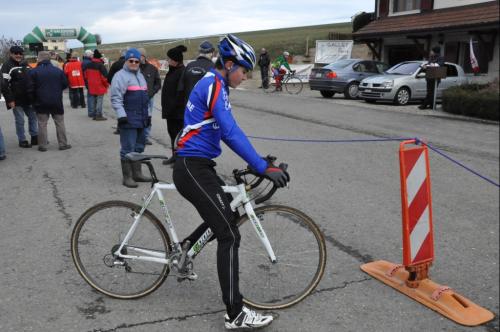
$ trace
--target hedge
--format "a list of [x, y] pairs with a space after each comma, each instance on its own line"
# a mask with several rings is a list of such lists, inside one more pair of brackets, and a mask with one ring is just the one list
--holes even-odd
[[443, 92], [442, 107], [443, 111], [450, 113], [474, 117], [491, 120], [499, 121], [499, 96], [498, 85], [493, 83], [484, 85], [473, 84], [449, 88]]

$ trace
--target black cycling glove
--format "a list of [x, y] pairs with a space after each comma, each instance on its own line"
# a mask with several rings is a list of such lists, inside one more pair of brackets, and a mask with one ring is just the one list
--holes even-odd
[[289, 174], [284, 170], [278, 167], [274, 166], [270, 166], [265, 170], [264, 175], [268, 178], [273, 182], [275, 186], [280, 187], [284, 187], [290, 179]]

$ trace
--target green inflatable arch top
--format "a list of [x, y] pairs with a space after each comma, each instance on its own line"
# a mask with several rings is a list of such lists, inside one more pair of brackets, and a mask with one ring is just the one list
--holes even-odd
[[88, 49], [93, 50], [97, 47], [97, 39], [96, 35], [90, 33], [82, 27], [78, 28], [41, 28], [36, 26], [32, 31], [24, 37], [23, 42], [24, 45], [29, 46], [29, 44], [33, 44], [46, 42], [49, 40], [61, 40], [76, 39], [82, 42], [84, 46], [84, 50]]

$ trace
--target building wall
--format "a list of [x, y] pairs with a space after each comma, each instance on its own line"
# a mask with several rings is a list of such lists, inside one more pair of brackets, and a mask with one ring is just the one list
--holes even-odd
[[[466, 31], [459, 32], [447, 33], [443, 35], [434, 32], [430, 43], [431, 47], [438, 45], [441, 46], [441, 51], [442, 55], [448, 54], [446, 47], [454, 42], [460, 42], [461, 47], [458, 51], [458, 61], [451, 61], [463, 65], [465, 58], [465, 53], [469, 52], [468, 45], [471, 35]], [[500, 38], [498, 34], [495, 41], [493, 59], [488, 64], [488, 72], [476, 75], [472, 74], [467, 74], [471, 82], [482, 83], [490, 82], [499, 78], [500, 66], [500, 56], [499, 52]], [[405, 46], [406, 48], [413, 47], [414, 43], [411, 39], [407, 39], [406, 36], [400, 36], [396, 37], [388, 37], [383, 39], [382, 58], [383, 62], [389, 63], [389, 57], [391, 49], [400, 46]], [[422, 57], [417, 53], [412, 53], [415, 55], [407, 60], [422, 60]], [[425, 48], [428, 41], [420, 40]]]
[[468, 5], [482, 3], [486, 2], [490, 2], [492, 0], [434, 0], [434, 9], [438, 9], [451, 7], [455, 7]]

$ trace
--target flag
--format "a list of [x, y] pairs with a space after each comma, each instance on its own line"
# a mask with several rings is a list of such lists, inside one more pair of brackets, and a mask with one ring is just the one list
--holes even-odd
[[479, 73], [480, 70], [479, 65], [474, 53], [473, 46], [473, 42], [471, 37], [470, 42], [470, 56], [471, 66], [474, 73]]

